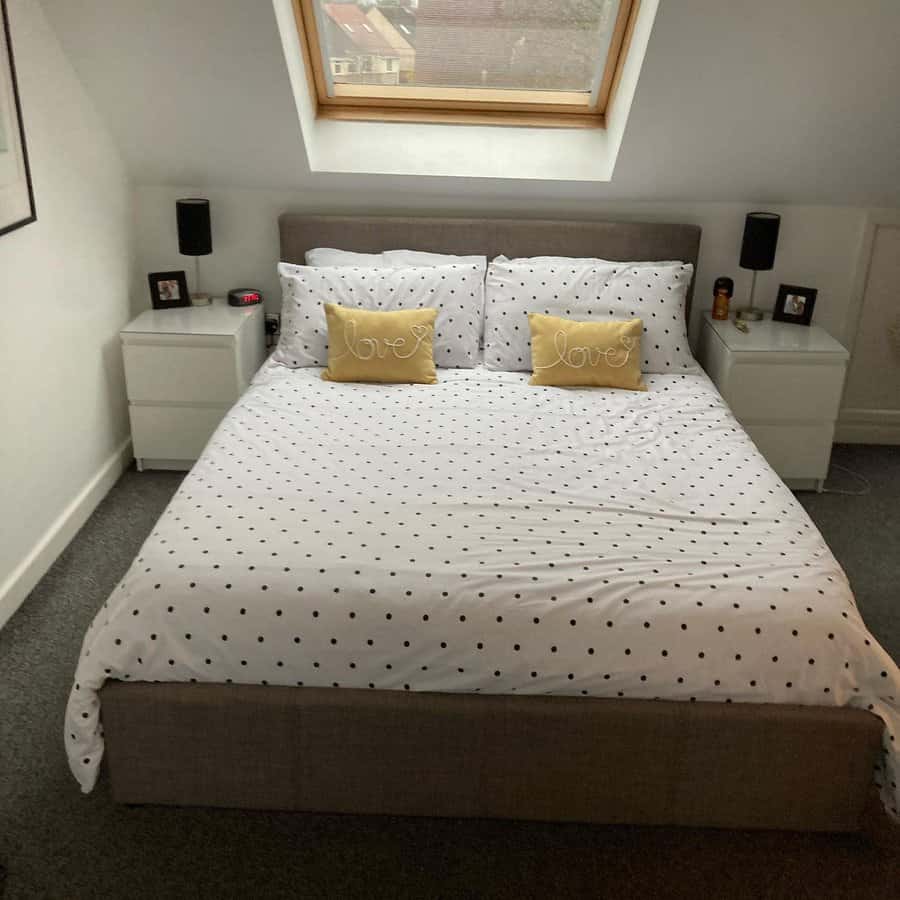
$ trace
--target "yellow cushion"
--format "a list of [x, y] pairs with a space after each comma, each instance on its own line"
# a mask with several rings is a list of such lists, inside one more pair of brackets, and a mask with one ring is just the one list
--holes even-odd
[[581, 322], [531, 312], [529, 319], [533, 368], [533, 375], [529, 383], [536, 385], [613, 387], [639, 391], [648, 390], [641, 380], [640, 355], [640, 342], [643, 328], [641, 319]]
[[433, 352], [434, 323], [438, 312], [433, 308], [392, 311], [372, 311], [342, 307], [336, 304], [324, 303], [328, 332], [328, 366], [322, 373], [322, 379], [343, 382], [415, 383], [437, 383]]

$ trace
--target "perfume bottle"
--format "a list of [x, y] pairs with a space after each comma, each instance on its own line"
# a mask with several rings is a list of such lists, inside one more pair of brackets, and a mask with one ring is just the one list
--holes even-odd
[[734, 283], [732, 279], [727, 277], [718, 277], [714, 283], [714, 299], [712, 313], [712, 318], [718, 320], [727, 320], [729, 317], [729, 303], [733, 293]]

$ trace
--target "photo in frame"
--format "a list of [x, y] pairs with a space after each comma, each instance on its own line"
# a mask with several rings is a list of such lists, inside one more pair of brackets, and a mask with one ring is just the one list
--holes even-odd
[[779, 289], [775, 306], [772, 317], [774, 321], [788, 322], [810, 326], [817, 293], [817, 289], [793, 285], [781, 284]]
[[186, 275], [183, 271], [152, 273], [148, 275], [152, 304], [154, 309], [178, 308], [191, 306], [191, 300], [187, 285]]
[[5, 0], [0, 0], [0, 236], [37, 220], [25, 138], [22, 114], [12, 49], [9, 17]]

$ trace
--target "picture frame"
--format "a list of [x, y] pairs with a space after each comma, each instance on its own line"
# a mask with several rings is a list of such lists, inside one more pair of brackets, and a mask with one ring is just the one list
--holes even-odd
[[192, 306], [185, 271], [177, 271], [152, 273], [148, 275], [152, 304], [154, 309], [162, 309], [188, 307]]
[[787, 322], [809, 326], [811, 322], [818, 289], [786, 284], [781, 284], [778, 293], [772, 317], [773, 321]]
[[33, 189], [11, 39], [10, 25], [6, 0], [0, 0], [0, 236], [36, 221], [36, 213]]

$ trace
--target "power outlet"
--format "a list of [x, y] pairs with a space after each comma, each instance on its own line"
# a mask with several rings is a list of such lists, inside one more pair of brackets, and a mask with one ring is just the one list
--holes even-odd
[[272, 347], [277, 343], [280, 333], [281, 316], [280, 313], [265, 313], [264, 326], [266, 337], [266, 347]]

